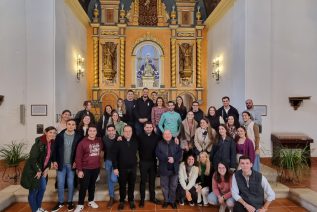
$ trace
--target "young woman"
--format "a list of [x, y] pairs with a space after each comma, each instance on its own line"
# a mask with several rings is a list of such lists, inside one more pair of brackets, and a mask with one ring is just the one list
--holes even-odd
[[208, 153], [210, 153], [213, 145], [215, 142], [216, 133], [215, 130], [210, 127], [209, 122], [207, 118], [203, 118], [200, 122], [200, 127], [196, 129], [194, 141], [194, 151], [197, 157], [200, 153], [200, 152], [205, 151]]
[[125, 104], [123, 99], [119, 98], [117, 101], [117, 106], [116, 111], [117, 111], [119, 116], [122, 121], [125, 121], [126, 111], [126, 109]]
[[89, 125], [90, 127], [91, 121], [91, 117], [88, 115], [84, 115], [82, 119], [77, 127], [77, 132], [83, 137], [87, 136], [87, 132]]
[[227, 127], [225, 125], [221, 124], [219, 127], [219, 135], [217, 139], [216, 138], [216, 143], [212, 146], [212, 150], [210, 156], [210, 161], [212, 161], [214, 171], [216, 171], [216, 168], [219, 162], [222, 161], [229, 165], [230, 168], [235, 169], [236, 167], [236, 147], [235, 143], [228, 133]]
[[237, 134], [237, 128], [239, 127], [239, 123], [235, 116], [229, 115], [228, 117], [228, 121], [226, 125], [228, 130], [229, 135], [230, 135], [234, 140]]
[[209, 191], [212, 185], [211, 168], [211, 166], [208, 154], [205, 152], [201, 152], [199, 155], [199, 159], [198, 164], [199, 172], [198, 177], [196, 181], [196, 191], [198, 195], [197, 202], [199, 206], [205, 205], [203, 206], [208, 206], [208, 201], [207, 196], [208, 198]]
[[195, 185], [198, 175], [198, 167], [194, 165], [195, 161], [195, 156], [192, 154], [187, 157], [186, 161], [181, 163], [179, 167], [179, 184], [177, 188], [177, 195], [179, 202], [180, 205], [184, 205], [184, 200], [186, 199], [189, 203], [190, 206], [194, 206], [196, 204], [194, 203], [197, 199], [197, 194], [196, 190]]
[[30, 155], [24, 167], [21, 178], [21, 186], [29, 190], [28, 201], [32, 212], [43, 212], [47, 210], [42, 209], [41, 206], [47, 183], [47, 176], [51, 162], [51, 158], [53, 150], [53, 143], [56, 137], [56, 132], [57, 132], [55, 127], [50, 126], [45, 129], [45, 134], [35, 139], [35, 142], [32, 147], [29, 155]]
[[238, 133], [236, 145], [237, 158], [237, 162], [239, 161], [239, 157], [243, 155], [246, 156], [250, 157], [252, 163], [254, 163], [255, 157], [255, 151], [253, 143], [247, 136], [247, 134], [246, 129], [242, 126], [240, 126], [237, 130]]
[[68, 121], [71, 117], [71, 111], [69, 110], [64, 110], [61, 115], [60, 117], [60, 121], [58, 122], [56, 126], [57, 132], [58, 133], [59, 133], [63, 130], [66, 129], [66, 125], [67, 119]]
[[108, 122], [108, 126], [109, 124], [113, 124], [115, 126], [117, 134], [121, 136], [123, 135], [123, 129], [126, 124], [125, 122], [121, 121], [119, 115], [117, 111], [113, 111], [111, 115], [111, 117]]
[[252, 168], [257, 171], [260, 171], [260, 138], [259, 129], [258, 125], [254, 123], [251, 118], [251, 114], [247, 111], [245, 111], [242, 113], [243, 125], [247, 131], [248, 137], [253, 143], [255, 150], [255, 157]]
[[176, 99], [175, 111], [176, 112], [180, 114], [182, 120], [184, 120], [186, 118], [187, 112], [187, 108], [184, 106], [183, 99], [181, 96], [177, 96]]
[[180, 146], [182, 148], [183, 152], [183, 158], [187, 158], [186, 157], [188, 153], [193, 151], [194, 143], [194, 138], [195, 134], [198, 124], [195, 120], [194, 117], [194, 113], [191, 111], [190, 110], [187, 114], [186, 119], [182, 121], [182, 123], [179, 136]]
[[101, 152], [103, 149], [103, 144], [100, 138], [96, 138], [97, 130], [96, 126], [90, 125], [87, 132], [87, 137], [84, 138], [78, 145], [76, 152], [76, 156], [75, 160], [77, 172], [77, 177], [78, 175], [80, 185], [79, 192], [79, 197], [78, 204], [74, 212], [79, 212], [83, 210], [84, 206], [84, 201], [87, 189], [88, 189], [88, 206], [92, 208], [98, 208], [99, 206], [94, 202], [95, 184], [99, 174], [100, 170], [100, 162]]
[[161, 135], [160, 129], [159, 129], [158, 125], [160, 121], [162, 114], [168, 111], [168, 110], [165, 106], [165, 105], [164, 101], [162, 97], [158, 97], [156, 100], [156, 105], [158, 106], [153, 107], [151, 113], [151, 120], [153, 124], [155, 134]]
[[106, 127], [108, 123], [110, 116], [111, 118], [111, 113], [113, 110], [111, 106], [112, 105], [106, 105], [104, 109], [104, 112], [101, 118], [100, 116], [100, 119], [99, 119], [97, 127], [98, 131], [98, 135], [101, 137], [103, 137], [105, 135]]
[[220, 124], [224, 124], [225, 123], [222, 117], [222, 116], [217, 115], [216, 111], [218, 110], [213, 106], [210, 106], [208, 110], [207, 119], [208, 119], [211, 126], [211, 127], [217, 131], [218, 131], [218, 128]]
[[212, 191], [208, 196], [208, 202], [213, 205], [220, 205], [220, 209], [219, 212], [225, 212], [226, 207], [228, 207], [229, 211], [231, 212], [234, 205], [234, 200], [231, 193], [232, 175], [229, 170], [229, 166], [222, 162], [219, 162], [217, 166], [217, 170], [214, 174], [212, 180]]

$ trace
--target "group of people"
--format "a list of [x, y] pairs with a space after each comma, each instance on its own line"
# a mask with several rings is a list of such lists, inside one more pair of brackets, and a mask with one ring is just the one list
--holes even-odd
[[[48, 170], [51, 166], [57, 170], [58, 203], [51, 211], [57, 211], [66, 205], [64, 198], [65, 183], [68, 187], [67, 204], [67, 210], [83, 211], [85, 197], [88, 189], [88, 206], [92, 208], [99, 208], [98, 204], [94, 201], [95, 185], [100, 172], [101, 160], [106, 171], [109, 200], [106, 207], [111, 208], [115, 202], [114, 187], [119, 184], [119, 199], [118, 210], [123, 210], [125, 206], [126, 192], [128, 184], [128, 199], [130, 208], [135, 210], [134, 193], [138, 167], [140, 171], [140, 195], [141, 199], [138, 206], [144, 208], [146, 184], [148, 180], [150, 201], [156, 204], [162, 204], [163, 209], [169, 206], [176, 210], [178, 204], [183, 205], [187, 203], [192, 206], [220, 205], [220, 211], [225, 211], [226, 207], [231, 211], [266, 211], [271, 201], [275, 199], [275, 195], [265, 177], [261, 175], [259, 159], [261, 115], [254, 109], [252, 99], [246, 100], [246, 110], [242, 112], [241, 119], [237, 109], [230, 105], [230, 97], [222, 97], [223, 106], [217, 110], [214, 106], [210, 106], [206, 114], [199, 108], [199, 102], [194, 101], [188, 111], [181, 96], [176, 97], [176, 102], [168, 101], [166, 106], [163, 98], [154, 91], [149, 99], [149, 89], [144, 88], [142, 96], [136, 99], [132, 90], [128, 90], [126, 99], [118, 99], [116, 109], [107, 104], [98, 122], [91, 111], [92, 105], [90, 101], [83, 102], [84, 110], [78, 112], [73, 120], [69, 110], [64, 110], [61, 115], [61, 120], [56, 127], [47, 127], [43, 136], [36, 139], [31, 149], [30, 156], [24, 168], [20, 184], [29, 191], [29, 202], [32, 212], [38, 212], [45, 211], [41, 206], [46, 187]], [[160, 185], [164, 198], [163, 202], [157, 200], [155, 192], [155, 178], [160, 176]], [[73, 202], [74, 189], [78, 181], [79, 191], [78, 203], [75, 209]]]

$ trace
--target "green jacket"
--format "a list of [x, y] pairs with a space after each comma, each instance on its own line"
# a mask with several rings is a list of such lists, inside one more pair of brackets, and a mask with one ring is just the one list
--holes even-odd
[[[47, 136], [43, 135], [42, 136], [35, 139], [35, 142], [32, 147], [30, 153], [29, 158], [26, 162], [22, 173], [21, 180], [21, 186], [27, 189], [31, 190], [39, 187], [39, 179], [35, 178], [36, 173], [39, 171], [43, 172], [46, 168], [50, 167], [51, 159], [51, 157], [50, 158], [48, 164], [44, 168], [44, 164], [47, 151], [47, 142], [46, 137]], [[51, 155], [52, 155], [53, 150], [53, 146], [51, 141], [50, 146], [51, 144]]]

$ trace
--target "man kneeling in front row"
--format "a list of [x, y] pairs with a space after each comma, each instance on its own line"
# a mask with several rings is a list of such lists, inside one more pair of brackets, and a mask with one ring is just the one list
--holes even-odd
[[[247, 156], [241, 156], [239, 159], [239, 164], [242, 169], [238, 171], [233, 175], [232, 182], [232, 195], [236, 202], [233, 211], [236, 212], [246, 212], [244, 211], [252, 212], [256, 211], [261, 212], [267, 211], [270, 204], [275, 198], [275, 194], [267, 180], [262, 174], [258, 172], [251, 169], [252, 167], [251, 159]], [[267, 197], [265, 201], [264, 197], [264, 192]]]

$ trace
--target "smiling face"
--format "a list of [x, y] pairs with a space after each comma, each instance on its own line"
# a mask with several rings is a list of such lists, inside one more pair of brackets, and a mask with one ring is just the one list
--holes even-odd
[[116, 129], [115, 128], [111, 126], [112, 127], [108, 127], [107, 130], [107, 134], [109, 138], [114, 138], [116, 134]]
[[212, 107], [210, 107], [209, 111], [209, 115], [212, 116], [214, 116], [216, 112], [214, 108]]
[[83, 119], [84, 126], [85, 125], [89, 125], [91, 121], [91, 120], [90, 116], [85, 116]]
[[119, 117], [118, 113], [114, 112], [111, 117], [112, 117], [113, 122], [117, 122]]
[[86, 108], [87, 111], [90, 111], [92, 106], [91, 102], [88, 102]]
[[174, 111], [175, 106], [171, 101], [170, 103], [169, 101], [168, 106], [169, 111]]
[[45, 133], [47, 141], [49, 141], [49, 142], [53, 140], [55, 140], [57, 133], [55, 129], [51, 129], [53, 130], [48, 130], [50, 131], [46, 132]]
[[65, 121], [65, 122], [70, 119], [71, 115], [69, 112], [65, 112], [61, 115], [61, 119]]
[[134, 97], [134, 93], [130, 91], [130, 92], [127, 93], [127, 99], [130, 101], [132, 101]]
[[163, 100], [160, 98], [158, 98], [156, 102], [159, 107], [162, 107], [163, 103]]
[[181, 97], [177, 97], [176, 100], [177, 104], [180, 105], [184, 102], [183, 101]]
[[253, 108], [253, 101], [251, 99], [247, 99], [245, 103], [246, 104], [246, 108], [249, 110]]
[[192, 155], [188, 157], [187, 160], [187, 165], [189, 166], [193, 166], [195, 161], [193, 156]]
[[241, 168], [243, 173], [249, 173], [251, 171], [252, 165], [251, 161], [248, 159], [240, 159], [239, 164], [239, 165]]
[[154, 128], [153, 129], [153, 125], [149, 123], [150, 124], [145, 124], [144, 129], [145, 133], [147, 134], [151, 134], [152, 133]]
[[97, 133], [97, 129], [94, 127], [89, 127], [87, 134], [88, 134], [88, 137], [90, 140], [94, 140], [96, 137]]
[[199, 162], [205, 164], [207, 160], [207, 154], [200, 154], [199, 157]]
[[163, 137], [165, 141], [170, 141], [172, 139], [172, 135], [170, 130], [165, 130], [163, 134]]
[[129, 140], [132, 136], [132, 127], [128, 126], [125, 126], [123, 132], [123, 136], [127, 139]]
[[246, 136], [246, 132], [243, 128], [239, 127], [237, 130], [238, 136], [241, 138], [245, 138]]
[[208, 125], [209, 124], [205, 121], [207, 120], [202, 119], [200, 122], [200, 127], [203, 129], [207, 129]]
[[109, 106], [106, 106], [106, 112], [110, 115], [112, 111], [112, 110], [111, 106], [107, 105]]
[[228, 124], [229, 126], [233, 126], [234, 124], [235, 119], [234, 118], [233, 116], [228, 116]]
[[242, 117], [244, 122], [246, 122], [250, 120], [250, 117], [248, 113], [242, 113]]
[[219, 134], [223, 137], [225, 137], [227, 132], [226, 128], [222, 126], [219, 126]]
[[190, 110], [187, 114], [187, 116], [186, 116], [188, 120], [193, 120], [194, 118], [194, 113], [191, 111]]
[[227, 170], [225, 166], [226, 165], [224, 165], [221, 163], [219, 163], [218, 166], [218, 173], [222, 176], [224, 176], [226, 174]]
[[76, 122], [73, 120], [71, 120], [66, 123], [66, 128], [68, 132], [74, 132], [74, 131], [76, 128]]
[[228, 107], [230, 103], [230, 100], [227, 98], [223, 98], [222, 101], [224, 107]]

